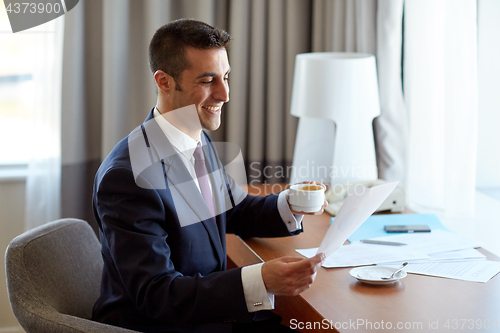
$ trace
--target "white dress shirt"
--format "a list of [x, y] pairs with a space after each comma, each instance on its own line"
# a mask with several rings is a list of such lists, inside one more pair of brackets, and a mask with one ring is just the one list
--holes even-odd
[[[267, 293], [262, 277], [261, 268], [263, 263], [242, 267], [241, 274], [243, 289], [248, 311], [252, 312], [264, 310], [274, 309], [274, 295]], [[198, 188], [200, 190], [194, 167], [194, 159], [193, 155], [197, 145], [202, 139], [195, 140], [188, 135], [181, 131], [165, 119], [159, 112], [155, 107], [154, 114], [155, 120], [174, 148], [178, 153]], [[301, 229], [303, 215], [294, 215], [291, 211], [286, 199], [288, 189], [279, 194], [277, 203], [279, 214], [290, 232]], [[209, 181], [210, 188], [213, 188]]]

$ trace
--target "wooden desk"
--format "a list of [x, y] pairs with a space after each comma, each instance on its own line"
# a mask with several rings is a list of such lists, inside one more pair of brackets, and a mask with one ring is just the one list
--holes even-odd
[[[283, 317], [282, 323], [305, 332], [316, 332], [328, 330], [335, 332], [365, 332], [369, 331], [420, 332], [500, 332], [500, 275], [495, 277], [485, 284], [479, 283], [410, 274], [404, 279], [393, 285], [387, 286], [377, 286], [364, 284], [352, 278], [348, 273], [351, 268], [336, 268], [330, 269], [320, 268], [312, 287], [297, 297], [276, 297], [276, 312]], [[228, 266], [243, 266], [253, 264], [283, 256], [300, 256], [294, 249], [318, 247], [330, 223], [330, 215], [325, 213], [319, 216], [305, 216], [303, 222], [304, 232], [297, 236], [281, 238], [252, 238], [244, 241], [234, 235], [227, 235], [227, 244]], [[249, 193], [255, 195], [264, 195], [281, 190], [279, 185], [267, 185], [250, 187]], [[478, 249], [491, 260], [500, 261], [500, 258], [483, 249]], [[308, 321], [310, 326], [316, 325], [316, 329], [306, 329]], [[484, 326], [489, 323], [491, 327], [485, 331]], [[403, 325], [403, 329], [397, 329], [399, 325]]]

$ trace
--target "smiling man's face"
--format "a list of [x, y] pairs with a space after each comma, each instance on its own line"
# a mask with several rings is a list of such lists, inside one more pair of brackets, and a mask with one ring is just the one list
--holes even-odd
[[229, 93], [228, 76], [230, 69], [226, 50], [225, 48], [207, 49], [199, 49], [188, 47], [186, 50], [186, 57], [190, 65], [187, 69], [183, 71], [181, 77], [177, 80], [178, 84], [177, 89], [171, 92], [171, 104], [174, 109], [195, 104], [202, 128], [213, 131], [219, 128], [221, 121], [221, 109], [224, 103], [229, 101]]

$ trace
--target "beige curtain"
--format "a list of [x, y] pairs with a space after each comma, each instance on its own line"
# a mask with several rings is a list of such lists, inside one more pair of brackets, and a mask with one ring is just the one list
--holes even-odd
[[377, 0], [313, 0], [313, 25], [312, 48], [312, 52], [360, 52], [376, 54]]
[[223, 140], [236, 143], [242, 148], [247, 166], [248, 181], [251, 183], [263, 181], [274, 182], [282, 182], [287, 181], [285, 169], [292, 161], [297, 119], [289, 114], [294, 63], [296, 54], [310, 51], [311, 2], [302, 0], [254, 0], [250, 1], [230, 1], [229, 23], [228, 28], [234, 39], [230, 52], [230, 60], [232, 68], [230, 85], [231, 95], [224, 117]]
[[[229, 54], [232, 71], [230, 77], [230, 102], [224, 107], [222, 127], [211, 134], [215, 141], [228, 141], [240, 145], [246, 163], [249, 182], [288, 182], [287, 166], [291, 165], [297, 124], [297, 119], [289, 114], [295, 54], [314, 51], [338, 51], [377, 52], [377, 8], [383, 0], [235, 0], [81, 0], [75, 8], [66, 15], [63, 72], [62, 135], [62, 215], [82, 218], [92, 222], [91, 201], [93, 177], [100, 163], [118, 141], [125, 137], [132, 129], [141, 124], [156, 101], [154, 82], [148, 68], [147, 51], [149, 42], [155, 30], [171, 20], [184, 17], [198, 19], [227, 30], [233, 38]], [[393, 1], [402, 5], [402, 0]]]

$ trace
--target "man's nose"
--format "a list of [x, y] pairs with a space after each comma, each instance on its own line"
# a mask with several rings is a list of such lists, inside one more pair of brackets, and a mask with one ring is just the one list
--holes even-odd
[[213, 93], [213, 97], [218, 100], [224, 102], [224, 103], [229, 101], [229, 85], [227, 81], [226, 80], [222, 80], [216, 87]]

